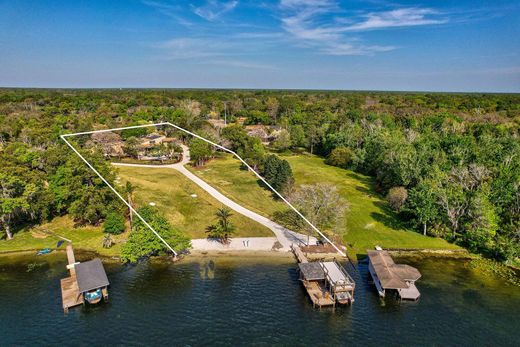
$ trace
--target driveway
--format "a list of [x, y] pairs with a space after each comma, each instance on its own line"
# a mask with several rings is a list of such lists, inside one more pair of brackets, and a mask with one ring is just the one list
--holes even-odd
[[[272, 231], [282, 246], [282, 251], [289, 251], [292, 244], [307, 244], [307, 236], [290, 230], [280, 225], [269, 219], [254, 212], [235, 202], [224, 195], [207, 183], [187, 169], [184, 165], [188, 164], [190, 159], [188, 146], [182, 145], [183, 151], [183, 158], [181, 162], [175, 164], [165, 165], [145, 165], [137, 164], [113, 163], [113, 165], [118, 166], [144, 167], [149, 168], [171, 168], [177, 170], [224, 205], [237, 212], [263, 225]], [[316, 237], [310, 237], [311, 244], [316, 242]]]

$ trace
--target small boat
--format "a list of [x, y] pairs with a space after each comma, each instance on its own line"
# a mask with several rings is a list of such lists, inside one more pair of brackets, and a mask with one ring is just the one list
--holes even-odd
[[43, 249], [37, 252], [38, 257], [39, 255], [43, 255], [48, 254], [52, 252], [52, 249], [48, 248], [44, 248], [46, 249]]
[[88, 292], [87, 291], [84, 295], [85, 300], [90, 304], [96, 304], [100, 302], [102, 298], [102, 293], [101, 289], [96, 289], [96, 290]]

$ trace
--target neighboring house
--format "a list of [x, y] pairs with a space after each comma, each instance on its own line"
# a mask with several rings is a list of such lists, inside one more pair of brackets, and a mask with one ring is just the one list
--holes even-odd
[[280, 133], [281, 129], [277, 126], [255, 125], [248, 125], [244, 127], [249, 136], [257, 137], [261, 140], [263, 144], [268, 145], [278, 137]]
[[100, 146], [103, 152], [104, 156], [116, 157], [120, 157], [125, 156], [125, 154], [123, 149], [124, 145], [124, 141], [122, 140], [121, 136], [115, 133], [111, 132], [102, 132], [100, 133], [96, 133], [92, 134], [90, 142], [96, 145]]
[[248, 135], [250, 136], [259, 138], [262, 142], [263, 143], [268, 143], [270, 138], [269, 135], [268, 129], [266, 126], [262, 125], [248, 125], [246, 126], [245, 127], [245, 131], [246, 129]]

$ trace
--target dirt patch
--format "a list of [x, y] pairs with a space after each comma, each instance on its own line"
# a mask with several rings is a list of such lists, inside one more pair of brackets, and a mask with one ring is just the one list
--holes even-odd
[[44, 239], [48, 237], [49, 237], [49, 235], [40, 231], [31, 231], [31, 235], [33, 238], [40, 239]]

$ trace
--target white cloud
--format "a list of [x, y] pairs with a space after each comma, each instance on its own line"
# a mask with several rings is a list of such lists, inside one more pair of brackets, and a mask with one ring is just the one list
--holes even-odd
[[190, 21], [179, 15], [178, 13], [181, 12], [181, 7], [177, 5], [171, 5], [167, 3], [160, 1], [146, 0], [142, 0], [143, 4], [152, 8], [156, 10], [160, 13], [175, 20], [178, 23], [186, 27], [191, 27], [195, 24]]
[[365, 45], [356, 38], [347, 36], [348, 32], [359, 32], [379, 29], [439, 24], [446, 23], [447, 19], [437, 17], [438, 13], [432, 9], [424, 8], [400, 8], [388, 11], [372, 12], [351, 17], [339, 16], [345, 13], [341, 8], [338, 2], [331, 0], [281, 0], [279, 6], [282, 13], [281, 21], [283, 29], [301, 46], [311, 47], [324, 54], [331, 55], [369, 55], [379, 52], [386, 52], [396, 48], [393, 46]]
[[200, 17], [206, 20], [211, 21], [215, 21], [219, 19], [223, 15], [228, 12], [233, 10], [237, 6], [239, 2], [235, 0], [222, 2], [215, 0], [208, 0], [204, 6], [197, 7], [193, 7], [193, 12]]
[[445, 18], [429, 18], [428, 15], [438, 15], [438, 12], [427, 8], [402, 8], [394, 10], [376, 13], [372, 12], [364, 16], [366, 20], [346, 27], [342, 30], [349, 31], [357, 31], [381, 29], [397, 27], [418, 26], [426, 25], [443, 24], [449, 21]]
[[338, 44], [328, 45], [320, 49], [320, 52], [329, 55], [341, 56], [348, 55], [372, 55], [379, 52], [385, 52], [390, 51], [396, 48], [393, 46], [388, 46], [366, 45], [362, 45], [346, 43], [336, 43]]

